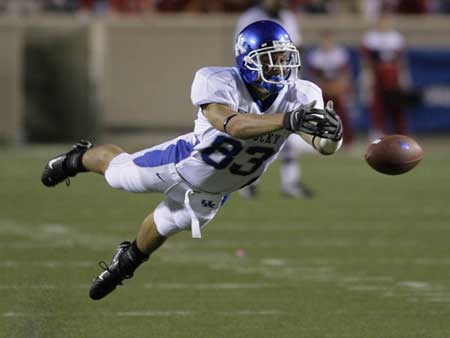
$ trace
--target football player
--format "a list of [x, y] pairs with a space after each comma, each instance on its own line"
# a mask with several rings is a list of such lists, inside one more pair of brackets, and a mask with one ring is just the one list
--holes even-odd
[[300, 66], [299, 53], [283, 27], [273, 21], [258, 21], [246, 27], [238, 36], [235, 47], [236, 67], [209, 67], [200, 69], [196, 74], [192, 86], [191, 98], [198, 111], [194, 131], [162, 144], [131, 154], [112, 144], [94, 146], [88, 141], [80, 141], [69, 151], [50, 160], [43, 171], [42, 181], [45, 186], [54, 186], [81, 172], [95, 172], [103, 175], [111, 187], [132, 192], [158, 192], [164, 194], [164, 199], [142, 223], [135, 240], [122, 242], [116, 251], [109, 265], [103, 262], [104, 271], [94, 279], [90, 291], [90, 297], [96, 300], [105, 297], [126, 279], [131, 278], [139, 265], [148, 260], [149, 256], [171, 236], [180, 231], [190, 229], [194, 238], [201, 237], [200, 228], [213, 219], [229, 194], [250, 184], [260, 177], [274, 160], [290, 133], [300, 133], [321, 153], [330, 154], [338, 150], [342, 142], [342, 124], [330, 101], [325, 108], [320, 89], [312, 83], [298, 79], [297, 73]]
[[[288, 138], [280, 152], [278, 158], [280, 161], [280, 183], [282, 195], [292, 198], [311, 198], [314, 194], [312, 189], [303, 182], [301, 166], [299, 160], [301, 154], [313, 151], [299, 136], [293, 134]], [[260, 0], [242, 14], [237, 21], [234, 37], [236, 38], [244, 28], [255, 21], [266, 20], [274, 21], [282, 25], [289, 35], [294, 45], [299, 49], [302, 42], [302, 37], [297, 17], [293, 11], [289, 9], [287, 2], [283, 0]], [[241, 197], [249, 198], [254, 198], [258, 195], [257, 182], [240, 190]]]

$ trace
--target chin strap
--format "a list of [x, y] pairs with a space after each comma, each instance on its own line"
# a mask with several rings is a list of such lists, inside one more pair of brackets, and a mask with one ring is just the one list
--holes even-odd
[[253, 86], [262, 89], [266, 90], [272, 95], [277, 94], [283, 89], [284, 85], [279, 84], [275, 84], [262, 81], [255, 81], [251, 82], [245, 81], [245, 82], [250, 89]]
[[278, 93], [282, 90], [284, 85], [272, 84], [274, 83], [261, 82], [263, 83], [259, 86], [267, 90], [272, 94]]

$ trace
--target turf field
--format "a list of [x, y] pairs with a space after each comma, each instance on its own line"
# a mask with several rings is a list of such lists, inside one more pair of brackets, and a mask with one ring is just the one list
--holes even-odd
[[174, 237], [122, 288], [96, 303], [88, 298], [89, 281], [99, 273], [98, 260], [109, 261], [115, 247], [120, 241], [133, 238], [139, 223], [158, 202], [159, 196], [127, 193], [110, 189], [99, 176], [91, 175], [73, 179], [70, 187], [45, 188], [40, 183], [40, 172], [47, 158], [65, 147], [0, 148], [0, 268], [0, 338], [7, 338], [176, 338], [449, 338], [450, 331], [450, 141], [440, 140], [446, 144], [424, 143], [425, 158], [416, 170], [403, 176], [389, 177], [373, 172], [360, 157], [343, 153], [333, 157], [306, 156], [303, 161], [305, 180], [316, 189], [317, 197], [312, 200], [290, 200], [279, 197], [277, 166], [269, 171], [262, 182], [259, 200], [248, 201], [235, 194], [203, 232], [204, 239], [192, 240], [187, 232]]

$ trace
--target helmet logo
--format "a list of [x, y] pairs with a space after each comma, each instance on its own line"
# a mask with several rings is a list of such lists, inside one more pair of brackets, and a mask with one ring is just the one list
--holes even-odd
[[246, 52], [248, 47], [248, 43], [246, 41], [245, 37], [241, 34], [238, 38], [235, 45], [235, 55], [237, 56], [241, 54]]
[[273, 41], [273, 46], [278, 49], [285, 49], [285, 48], [290, 46], [291, 44], [291, 42], [287, 41], [286, 41], [277, 40]]

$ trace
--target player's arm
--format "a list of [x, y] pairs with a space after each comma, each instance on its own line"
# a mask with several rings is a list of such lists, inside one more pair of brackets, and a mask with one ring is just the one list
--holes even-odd
[[319, 152], [326, 155], [334, 153], [340, 148], [342, 141], [342, 124], [338, 115], [334, 112], [332, 102], [329, 102], [325, 110], [314, 108], [316, 102], [314, 101], [309, 104], [302, 106], [291, 112], [268, 115], [241, 114], [236, 112], [226, 105], [213, 103], [202, 106], [203, 113], [214, 128], [225, 132], [234, 137], [244, 139], [250, 138], [276, 130], [284, 128], [292, 132], [298, 133]]
[[225, 104], [211, 103], [202, 106], [202, 110], [204, 115], [214, 128], [227, 133], [231, 136], [241, 139], [248, 139], [283, 128], [283, 114], [260, 115], [250, 114], [242, 114], [235, 111]]
[[[290, 119], [289, 119], [291, 126], [287, 129], [295, 131], [297, 133], [318, 152], [324, 155], [331, 155], [338, 151], [342, 145], [343, 137], [343, 128], [341, 120], [338, 115], [334, 110], [333, 101], [328, 101], [324, 110], [314, 108], [315, 101], [302, 107], [296, 111], [286, 114], [290, 114]], [[322, 117], [319, 119], [308, 119], [308, 112], [314, 112], [313, 115]]]

